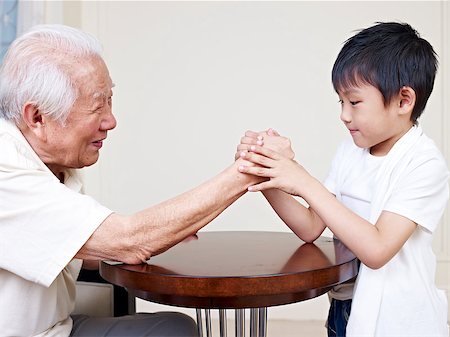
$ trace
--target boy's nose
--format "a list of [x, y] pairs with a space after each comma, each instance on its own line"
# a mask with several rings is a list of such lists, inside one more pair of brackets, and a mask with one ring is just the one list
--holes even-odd
[[348, 109], [342, 108], [340, 116], [341, 121], [347, 124], [351, 122], [351, 115]]

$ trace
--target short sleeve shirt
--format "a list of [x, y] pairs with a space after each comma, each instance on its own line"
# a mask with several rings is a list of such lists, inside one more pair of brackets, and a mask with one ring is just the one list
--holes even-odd
[[65, 172], [65, 183], [61, 183], [38, 157], [19, 130], [13, 123], [0, 119], [0, 292], [0, 335], [11, 336], [69, 336], [72, 323], [69, 316], [74, 307], [75, 283], [82, 262], [73, 258], [97, 228], [112, 212], [88, 196], [81, 194], [81, 182], [75, 170]]
[[[432, 140], [425, 136], [415, 145], [413, 158], [396, 184], [383, 209], [403, 216], [413, 221], [418, 225], [415, 231], [400, 250], [385, 266], [388, 271], [383, 290], [376, 336], [448, 336], [447, 323], [447, 303], [444, 293], [435, 287], [436, 258], [432, 249], [432, 236], [438, 225], [448, 201], [448, 170], [444, 159]], [[324, 185], [333, 193], [340, 196], [341, 202], [365, 219], [369, 218], [376, 171], [384, 159], [371, 156], [367, 150], [358, 148], [351, 141], [342, 143], [333, 161], [331, 171]], [[345, 287], [341, 289], [336, 289], [329, 295], [338, 299], [351, 298], [351, 288]], [[346, 172], [346, 177], [337, 191], [338, 172]]]

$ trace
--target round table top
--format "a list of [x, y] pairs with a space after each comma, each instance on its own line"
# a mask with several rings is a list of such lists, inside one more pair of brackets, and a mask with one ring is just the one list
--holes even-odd
[[328, 291], [333, 286], [356, 277], [358, 269], [357, 259], [340, 241], [329, 238], [320, 237], [313, 243], [304, 243], [294, 233], [276, 232], [226, 231], [222, 232], [198, 232], [198, 240], [180, 243], [160, 255], [153, 257], [144, 264], [130, 265], [102, 260], [100, 271], [103, 278], [113, 283], [124, 287], [136, 296], [154, 302], [178, 306], [202, 308], [256, 308], [291, 303], [315, 297]]

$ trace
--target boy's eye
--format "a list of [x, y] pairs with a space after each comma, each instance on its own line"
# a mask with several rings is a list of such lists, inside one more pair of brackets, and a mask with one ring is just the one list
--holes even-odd
[[[361, 102], [362, 101], [347, 101], [353, 106], [354, 106]], [[342, 105], [344, 104], [344, 101], [341, 99], [337, 102]]]

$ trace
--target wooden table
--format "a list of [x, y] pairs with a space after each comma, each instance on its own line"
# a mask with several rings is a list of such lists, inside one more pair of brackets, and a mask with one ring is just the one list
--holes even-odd
[[265, 336], [267, 328], [267, 307], [297, 302], [313, 298], [327, 292], [333, 286], [351, 279], [357, 275], [358, 267], [357, 259], [340, 241], [322, 237], [318, 239], [312, 244], [305, 243], [291, 233], [273, 232], [227, 231], [225, 232], [198, 232], [198, 240], [180, 243], [162, 254], [151, 258], [146, 264], [129, 265], [107, 261], [101, 262], [100, 271], [102, 277], [114, 284], [122, 286], [137, 297], [154, 302], [177, 306], [197, 308], [197, 317], [200, 335], [204, 335], [200, 309], [206, 309], [206, 326], [207, 336], [211, 335], [211, 327], [209, 309], [219, 309], [220, 327], [220, 336], [226, 336], [226, 309], [236, 309], [236, 336], [244, 336], [245, 308], [250, 308], [250, 336]]

